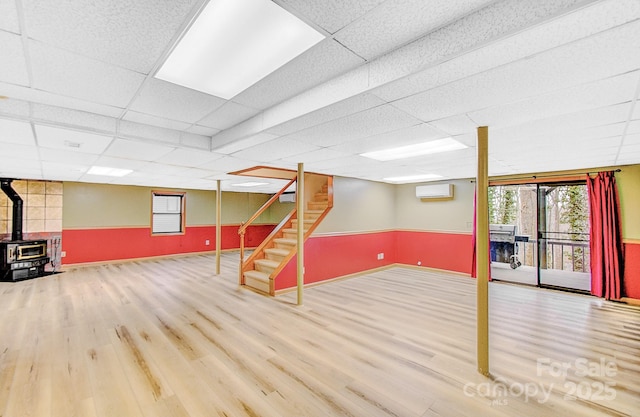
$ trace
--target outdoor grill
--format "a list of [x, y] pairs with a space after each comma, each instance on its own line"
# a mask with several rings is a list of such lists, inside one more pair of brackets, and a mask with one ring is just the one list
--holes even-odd
[[489, 224], [489, 230], [491, 261], [494, 262], [509, 263], [513, 270], [522, 265], [518, 258], [518, 242], [528, 242], [529, 238], [528, 236], [517, 235], [517, 226], [504, 224]]

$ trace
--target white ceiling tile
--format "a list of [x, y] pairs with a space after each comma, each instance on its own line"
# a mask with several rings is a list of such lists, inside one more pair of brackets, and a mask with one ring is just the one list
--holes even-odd
[[199, 168], [188, 168], [181, 171], [176, 174], [177, 176], [198, 179], [202, 179], [213, 175], [220, 174], [221, 172]]
[[120, 1], [91, 1], [59, 0], [53, 1], [23, 0], [26, 26], [30, 37], [88, 57], [146, 74], [150, 71], [198, 1], [192, 0], [174, 0], [164, 5], [152, 0]]
[[223, 99], [203, 93], [161, 80], [153, 78], [149, 78], [145, 83], [142, 89], [131, 105], [130, 109], [147, 114], [190, 123], [194, 123], [200, 120], [206, 115], [223, 105], [225, 101]]
[[118, 136], [125, 137], [150, 139], [169, 143], [178, 145], [180, 142], [180, 132], [176, 130], [167, 129], [155, 126], [122, 120], [119, 124], [118, 129]]
[[178, 130], [184, 130], [188, 129], [191, 125], [191, 123], [188, 123], [150, 115], [130, 110], [128, 110], [122, 118], [124, 120], [133, 122], [141, 124], [146, 124], [167, 129]]
[[214, 128], [220, 130], [226, 129], [235, 125], [249, 118], [254, 116], [260, 112], [260, 110], [241, 105], [232, 101], [229, 101], [224, 104], [202, 119], [198, 121], [198, 124]]
[[[2, 61], [0, 65], [0, 81], [14, 84], [25, 85], [29, 85], [29, 78], [24, 53], [21, 36], [11, 33], [0, 31], [0, 48], [2, 51]], [[0, 5], [0, 13], [2, 10]]]
[[268, 129], [266, 132], [284, 136], [299, 131], [303, 129], [321, 124], [375, 107], [386, 104], [385, 101], [371, 94], [361, 94], [314, 111], [293, 119], [287, 122]]
[[210, 137], [221, 131], [218, 129], [200, 125], [193, 125], [187, 129], [187, 132], [205, 136]]
[[94, 164], [100, 155], [80, 152], [70, 152], [65, 149], [42, 149], [40, 153], [40, 158], [43, 162], [43, 168], [45, 162], [50, 163], [54, 162], [62, 165], [67, 164], [72, 165], [89, 166]]
[[[0, 115], [11, 117], [12, 116], [16, 116], [24, 118], [30, 116], [30, 105], [28, 101], [18, 100], [7, 97], [7, 98], [0, 99]], [[2, 94], [1, 90], [0, 94]]]
[[64, 162], [42, 161], [42, 170], [44, 178], [49, 178], [57, 180], [70, 181], [77, 181], [85, 174], [90, 167], [90, 163], [84, 164]]
[[283, 66], [235, 97], [232, 101], [253, 108], [263, 109], [270, 107], [349, 70], [364, 63], [364, 60], [331, 38], [327, 38]]
[[625, 106], [632, 98], [637, 78], [640, 70], [632, 73], [571, 87], [518, 102], [504, 104], [469, 113], [469, 117], [480, 125], [495, 126], [512, 126], [546, 118], [550, 118], [554, 116], [594, 110], [588, 114], [592, 116], [600, 112], [594, 109], [612, 105], [620, 105]]
[[20, 33], [18, 16], [15, 1], [2, 1], [0, 4], [0, 30], [4, 30], [15, 33]]
[[349, 156], [349, 154], [344, 152], [340, 152], [329, 148], [321, 148], [319, 149], [283, 158], [282, 161], [287, 162], [294, 164], [300, 163], [311, 164], [338, 158], [345, 158]]
[[35, 41], [29, 41], [29, 47], [33, 77], [33, 86], [38, 89], [100, 104], [104, 104], [124, 108], [128, 104], [144, 80], [144, 75], [126, 69], [91, 59]]
[[309, 20], [330, 33], [334, 33], [348, 24], [356, 20], [386, 0], [364, 0], [354, 1], [332, 0], [317, 0], [313, 1], [297, 0], [283, 0], [284, 4], [295, 13], [296, 11]]
[[488, 71], [394, 102], [396, 106], [424, 120], [429, 121], [467, 112], [475, 111], [504, 103], [514, 102], [569, 87], [632, 71], [638, 68], [636, 56], [640, 48], [640, 20], [552, 50], [547, 52]]
[[629, 135], [633, 134], [640, 133], [640, 120], [633, 120], [635, 121], [630, 121], [627, 127], [626, 128], [626, 134]]
[[190, 167], [202, 167], [202, 165], [209, 164], [214, 161], [223, 157], [224, 155], [206, 151], [199, 151], [180, 148], [178, 148], [157, 159], [156, 162], [161, 163], [165, 163], [170, 165], [174, 165]]
[[258, 165], [255, 161], [250, 161], [244, 160], [230, 156], [226, 156], [216, 160], [212, 163], [210, 168], [218, 171], [226, 173], [248, 168]]
[[[594, 3], [576, 11], [491, 43], [441, 63], [434, 61], [434, 66], [377, 88], [374, 93], [388, 101], [392, 101], [473, 75], [578, 40], [631, 21], [640, 17], [640, 4], [635, 0], [609, 0]], [[372, 82], [377, 84], [376, 78], [385, 78], [385, 73], [377, 74], [375, 62], [372, 66]]]
[[[78, 110], [116, 118], [121, 115], [122, 109], [117, 107], [66, 96], [33, 88], [0, 82], [0, 95], [10, 97], [14, 103], [20, 101], [25, 101]], [[11, 113], [16, 109], [11, 109], [6, 112]]]
[[362, 18], [336, 33], [336, 39], [361, 56], [369, 60], [421, 37], [448, 23], [461, 18], [474, 11], [492, 2], [492, 0], [433, 0], [426, 2], [422, 0], [388, 0]]
[[28, 145], [35, 145], [35, 141], [30, 123], [20, 121], [4, 119], [0, 119], [0, 143], [10, 143]]
[[115, 118], [103, 116], [92, 113], [42, 104], [34, 103], [32, 106], [32, 117], [37, 120], [50, 122], [55, 124], [80, 127], [112, 134], [115, 134], [117, 121]]
[[135, 170], [138, 172], [143, 174], [140, 175], [148, 174], [169, 176], [176, 175], [188, 168], [183, 166], [173, 165], [168, 165], [164, 163], [148, 162], [141, 165]]
[[[631, 119], [640, 119], [640, 100], [637, 100], [636, 98], [636, 100], [634, 103], [633, 111]], [[638, 73], [639, 77], [640, 77], [640, 70]], [[639, 80], [639, 86], [640, 84], [640, 79]]]
[[458, 135], [476, 131], [479, 125], [468, 117], [467, 115], [457, 115], [455, 116], [448, 117], [441, 119], [432, 121], [428, 123], [441, 131], [451, 135]]
[[180, 137], [180, 144], [187, 147], [196, 148], [209, 151], [211, 147], [211, 137], [193, 133], [183, 132]]
[[396, 130], [421, 123], [421, 121], [405, 113], [390, 105], [384, 105], [367, 110], [339, 119], [306, 129], [298, 132], [294, 134], [295, 138], [303, 140], [324, 147], [340, 144], [345, 142]]
[[35, 160], [39, 160], [39, 156], [38, 147], [33, 144], [23, 144], [3, 143], [0, 149], [0, 156], [2, 159], [4, 165], [4, 161], [5, 162], [23, 159]]
[[265, 133], [261, 133], [256, 135], [250, 136], [230, 143], [221, 147], [215, 148], [215, 136], [213, 139], [214, 150], [217, 152], [229, 155], [241, 150], [250, 148], [257, 145], [270, 141], [276, 138], [278, 136], [266, 133]]
[[137, 141], [118, 138], [116, 138], [104, 153], [105, 156], [110, 156], [143, 161], [155, 161], [175, 149], [174, 147]]
[[146, 161], [132, 159], [118, 158], [112, 156], [108, 156], [102, 155], [95, 160], [92, 165], [97, 165], [97, 166], [113, 168], [131, 169], [135, 171], [139, 170], [147, 166], [150, 163]]
[[37, 159], [25, 158], [13, 158], [11, 159], [3, 160], [2, 168], [3, 172], [6, 170], [21, 170], [37, 171], [37, 173], [40, 173], [41, 166], [41, 162]]
[[35, 127], [37, 143], [40, 147], [47, 148], [64, 150], [70, 152], [77, 152], [93, 154], [98, 154], [104, 151], [113, 139], [113, 137], [101, 135], [80, 131], [61, 128], [36, 124]]
[[343, 143], [329, 148], [337, 151], [356, 154], [415, 144], [448, 137], [448, 135], [427, 124], [423, 123], [389, 132]]
[[295, 155], [320, 149], [318, 147], [308, 143], [289, 138], [281, 138], [256, 145], [246, 149], [233, 153], [233, 156], [239, 158], [260, 161], [267, 161], [280, 159]]
[[[630, 102], [617, 104], [565, 114], [561, 114], [559, 110], [570, 110], [575, 107], [564, 101], [565, 94], [557, 95], [544, 102], [538, 102], [538, 106], [530, 106], [530, 113], [523, 109], [518, 113], [512, 111], [514, 106], [501, 108], [494, 113], [497, 118], [500, 110], [502, 110], [503, 123], [509, 124], [502, 128], [493, 129], [490, 122], [490, 135], [497, 134], [501, 136], [516, 138], [524, 138], [545, 135], [557, 135], [565, 132], [578, 131], [587, 128], [625, 122], [629, 114]], [[535, 117], [539, 115], [535, 108], [554, 109], [555, 111], [546, 113], [547, 115], [554, 114], [554, 116], [523, 123], [511, 125], [518, 119], [511, 118], [514, 116], [520, 119]], [[600, 104], [606, 104], [606, 93], [602, 93]], [[580, 96], [580, 103], [587, 103]], [[481, 120], [488, 121], [483, 116]], [[593, 91], [597, 96], [598, 90]]]

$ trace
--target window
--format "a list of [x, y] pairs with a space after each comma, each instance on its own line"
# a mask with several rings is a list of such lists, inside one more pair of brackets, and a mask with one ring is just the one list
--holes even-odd
[[152, 234], [172, 234], [184, 232], [184, 203], [185, 197], [184, 193], [171, 193], [153, 192], [152, 209]]

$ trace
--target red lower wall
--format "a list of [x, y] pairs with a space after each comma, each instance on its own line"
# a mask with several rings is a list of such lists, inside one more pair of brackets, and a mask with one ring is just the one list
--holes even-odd
[[[62, 231], [62, 251], [66, 252], [66, 256], [61, 260], [64, 265], [80, 263], [108, 261], [176, 254], [209, 251], [215, 250], [215, 226], [194, 226], [186, 228], [183, 235], [152, 236], [149, 227], [131, 228], [69, 229]], [[245, 247], [257, 247], [273, 229], [276, 225], [253, 225], [248, 228], [245, 237]], [[221, 249], [234, 249], [239, 247], [238, 225], [223, 225], [221, 233]], [[204, 244], [209, 239], [209, 245]]]
[[624, 287], [624, 296], [631, 298], [640, 299], [640, 244], [634, 243], [625, 243], [625, 249]]
[[[305, 244], [305, 283], [307, 284], [360, 272], [396, 263], [422, 266], [465, 273], [469, 274], [471, 267], [471, 236], [467, 234], [442, 233], [413, 231], [387, 231], [345, 235], [311, 237]], [[283, 270], [276, 281], [276, 291], [296, 286], [296, 259], [295, 256]], [[384, 260], [377, 260], [377, 253], [384, 253]]]
[[[344, 235], [311, 237], [305, 243], [305, 283], [307, 284], [360, 272], [396, 263], [395, 235], [394, 231]], [[276, 290], [294, 287], [296, 283], [296, 270], [297, 260], [295, 256], [282, 271], [276, 281]], [[380, 252], [384, 254], [384, 259], [378, 261], [377, 256]]]
[[470, 234], [412, 231], [396, 231], [396, 238], [397, 262], [402, 264], [413, 265], [420, 263], [420, 266], [471, 274], [472, 243]]

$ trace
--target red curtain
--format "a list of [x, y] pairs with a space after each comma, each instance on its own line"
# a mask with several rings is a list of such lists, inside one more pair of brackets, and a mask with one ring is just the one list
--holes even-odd
[[621, 292], [623, 268], [623, 248], [621, 234], [618, 196], [614, 173], [612, 170], [608, 172], [600, 172], [594, 179], [587, 175], [587, 182], [590, 210], [590, 253], [591, 275], [591, 294], [600, 297], [617, 300], [621, 298]]

